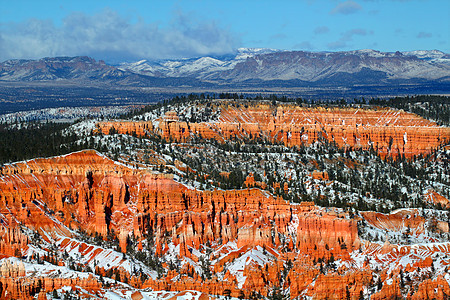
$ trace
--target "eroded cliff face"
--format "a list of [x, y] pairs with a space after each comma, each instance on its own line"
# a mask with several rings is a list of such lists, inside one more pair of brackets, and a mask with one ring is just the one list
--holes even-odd
[[[80, 288], [95, 294], [102, 288], [102, 285], [94, 275], [80, 273], [71, 278], [62, 273], [60, 268], [59, 273], [42, 265], [42, 272], [48, 276], [35, 277], [30, 270], [31, 265], [20, 262], [12, 262], [5, 260], [0, 267], [0, 295], [1, 299], [32, 299], [36, 296], [40, 299], [47, 299], [46, 293], [65, 287], [75, 287]], [[87, 298], [88, 294], [83, 295]]]
[[[256, 188], [237, 190], [198, 190], [175, 181], [172, 175], [156, 173], [143, 169], [133, 169], [117, 163], [93, 151], [82, 151], [65, 156], [46, 159], [37, 159], [4, 166], [0, 178], [1, 266], [1, 298], [26, 298], [66, 286], [78, 287], [101, 296], [110, 284], [100, 279], [99, 274], [126, 282], [133, 287], [172, 291], [195, 290], [208, 294], [213, 294], [250, 297], [252, 291], [264, 295], [272, 293], [273, 287], [290, 288], [291, 298], [311, 296], [315, 299], [343, 299], [349, 295], [350, 299], [358, 299], [362, 293], [377, 292], [380, 298], [394, 296], [399, 290], [394, 286], [400, 280], [399, 269], [411, 272], [414, 284], [410, 291], [412, 299], [437, 288], [439, 296], [448, 292], [448, 278], [426, 281], [423, 272], [418, 274], [415, 268], [427, 270], [433, 267], [428, 262], [435, 253], [443, 253], [447, 258], [440, 258], [440, 271], [449, 265], [449, 244], [437, 245], [433, 249], [410, 246], [383, 245], [359, 240], [357, 221], [341, 210], [316, 207], [313, 203], [291, 204]], [[166, 270], [157, 276], [155, 272], [129, 260], [118, 251], [126, 252], [132, 238], [137, 240], [137, 250], [153, 249], [155, 256], [163, 258], [162, 268]], [[404, 215], [392, 216], [365, 214], [366, 221], [385, 230], [392, 230], [396, 223], [407, 222], [412, 229], [418, 227], [425, 221], [419, 216], [410, 219]], [[102, 239], [118, 238], [118, 247], [115, 251], [79, 241], [81, 230]], [[91, 270], [77, 273], [70, 278], [57, 279], [52, 272], [67, 272], [73, 261], [64, 257], [66, 252], [69, 257], [81, 258], [79, 267], [89, 266]], [[28, 261], [43, 255], [47, 256], [44, 271], [34, 272]], [[375, 278], [380, 275], [384, 284], [381, 290], [376, 290]], [[6, 258], [15, 256], [25, 261], [12, 264]], [[175, 259], [181, 262], [177, 268], [169, 267], [170, 262]], [[388, 265], [390, 269], [389, 274], [384, 271], [379, 272]], [[399, 261], [403, 255], [408, 261]]]
[[450, 208], [450, 201], [446, 198], [438, 193], [431, 189], [429, 189], [424, 195], [425, 201], [431, 203], [438, 205], [439, 205], [443, 208]]
[[231, 104], [221, 104], [220, 109], [221, 113], [219, 121], [194, 123], [179, 120], [173, 112], [167, 113], [165, 117], [149, 122], [98, 122], [98, 129], [104, 134], [108, 134], [112, 127], [120, 133], [135, 133], [142, 136], [156, 134], [167, 140], [173, 140], [181, 142], [187, 141], [193, 136], [197, 136], [207, 139], [214, 139], [221, 142], [235, 138], [240, 138], [246, 140], [263, 140], [275, 143], [281, 143], [291, 147], [311, 144], [317, 141], [327, 141], [331, 143], [336, 143], [339, 147], [361, 149], [367, 150], [372, 148], [377, 151], [383, 156], [390, 155], [396, 157], [401, 154], [408, 158], [421, 154], [427, 154], [450, 139], [450, 128], [438, 126], [433, 122], [424, 119], [416, 115], [402, 111], [381, 108], [376, 110], [370, 109], [340, 108], [307, 108], [291, 105], [272, 106], [268, 104], [241, 105], [237, 107]]

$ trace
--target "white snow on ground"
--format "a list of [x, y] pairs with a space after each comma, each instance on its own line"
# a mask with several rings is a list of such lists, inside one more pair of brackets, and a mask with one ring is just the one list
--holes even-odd
[[187, 257], [184, 257], [182, 263], [182, 265], [186, 265], [184, 264], [189, 263], [193, 268], [194, 266], [195, 272], [197, 272], [199, 274], [203, 274], [202, 267], [201, 269], [200, 265], [191, 259]]
[[70, 122], [87, 117], [91, 118], [106, 117], [116, 117], [137, 108], [137, 106], [131, 105], [126, 105], [124, 106], [100, 106], [92, 107], [94, 106], [86, 107], [68, 107], [48, 108], [35, 110], [23, 111], [0, 115], [0, 123], [4, 123], [11, 124], [16, 122], [47, 121]]
[[231, 274], [235, 275], [238, 282], [238, 288], [242, 288], [242, 287], [245, 282], [246, 278], [243, 274], [244, 269], [246, 266], [254, 264], [263, 267], [267, 263], [271, 262], [273, 260], [268, 255], [263, 253], [263, 248], [257, 245], [256, 249], [252, 249], [248, 251], [244, 254], [237, 258], [227, 266]]
[[350, 253], [350, 261], [335, 261], [338, 268], [342, 265], [355, 270], [362, 269], [365, 262], [367, 262], [371, 265], [371, 269], [386, 269], [388, 274], [400, 266], [404, 268], [409, 265], [412, 266], [417, 262], [422, 261], [428, 257], [432, 258], [435, 271], [433, 276], [446, 275], [445, 268], [450, 262], [450, 256], [447, 255], [450, 253], [450, 243], [438, 243], [418, 244], [410, 246], [394, 246], [393, 250], [386, 253], [382, 244], [376, 244], [372, 243], [369, 247], [361, 251], [357, 250]]
[[[94, 245], [86, 243], [70, 238], [64, 237], [60, 237], [56, 243], [58, 246], [60, 251], [66, 251], [68, 255], [81, 264], [87, 264], [93, 270], [95, 270], [95, 266], [101, 267], [108, 269], [115, 267], [122, 268], [132, 275], [134, 270], [140, 270], [155, 279], [157, 278], [157, 273], [151, 270], [139, 261], [132, 261], [128, 259], [120, 252], [109, 249], [107, 249]], [[65, 245], [62, 246], [63, 240]]]
[[128, 299], [122, 296], [121, 296], [115, 292], [111, 291], [109, 291], [105, 293], [104, 296], [105, 299], [115, 300], [119, 300], [126, 299]]
[[75, 132], [78, 134], [85, 135], [89, 135], [92, 131], [96, 129], [96, 123], [98, 123], [98, 120], [90, 119], [92, 120], [85, 120], [72, 125], [67, 129], [63, 133], [68, 134], [70, 132]]
[[[87, 291], [79, 287], [74, 288], [91, 295], [93, 299], [127, 300], [131, 299], [131, 295], [137, 291], [142, 295], [144, 300], [169, 299], [173, 297], [178, 300], [198, 300], [202, 294], [201, 292], [191, 290], [187, 291], [177, 292], [158, 291], [138, 290], [120, 282], [116, 282], [110, 278], [104, 277], [103, 280], [112, 284], [119, 284], [119, 286], [113, 287], [100, 296], [91, 294]], [[23, 263], [26, 277], [70, 278], [79, 278], [86, 279], [90, 276], [99, 277], [92, 273], [74, 271], [66, 267], [53, 265], [46, 262], [43, 264], [36, 264], [25, 262], [18, 258], [10, 257], [6, 258], [0, 259], [0, 266], [6, 263], [13, 265]], [[269, 260], [260, 256], [262, 254], [254, 255], [257, 251], [252, 254], [247, 253], [247, 257], [252, 257], [252, 261], [256, 261], [259, 263]], [[56, 291], [61, 295], [66, 292], [70, 292], [74, 289], [68, 285]], [[219, 299], [225, 299], [224, 295], [219, 297]], [[99, 293], [102, 294], [102, 289]], [[51, 293], [47, 294], [51, 296]]]
[[[197, 300], [201, 298], [202, 293], [198, 291], [190, 290], [178, 292], [174, 291], [139, 291], [143, 298], [143, 300], [165, 300], [173, 298], [177, 300]], [[110, 291], [104, 294], [104, 299], [115, 300], [127, 300], [131, 299], [131, 295], [136, 291], [120, 291], [116, 290], [114, 291]], [[224, 296], [214, 296], [218, 299], [229, 299]], [[236, 300], [237, 298], [230, 297], [229, 300]]]
[[87, 278], [92, 273], [82, 272], [78, 272], [70, 269], [64, 266], [58, 266], [45, 262], [42, 264], [35, 264], [26, 262], [18, 258], [12, 257], [0, 259], [0, 265], [2, 265], [8, 261], [9, 263], [13, 264], [23, 263], [27, 277], [38, 277], [61, 278]]
[[288, 225], [288, 231], [292, 237], [296, 237], [299, 224], [299, 219], [297, 214], [292, 214], [292, 220]]
[[219, 261], [229, 255], [230, 252], [235, 251], [239, 249], [237, 246], [236, 242], [232, 241], [230, 241], [225, 244], [221, 246], [216, 250], [213, 253], [212, 251], [212, 255], [216, 257], [217, 256], [219, 255], [217, 261]]

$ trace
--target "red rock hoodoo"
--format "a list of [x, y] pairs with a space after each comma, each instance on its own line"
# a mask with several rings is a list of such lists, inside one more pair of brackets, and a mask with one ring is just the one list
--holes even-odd
[[[404, 268], [411, 271], [416, 267], [427, 270], [433, 266], [427, 262], [434, 251], [450, 255], [449, 244], [435, 244], [433, 250], [427, 246], [400, 246], [361, 242], [358, 233], [357, 220], [338, 210], [317, 207], [312, 203], [292, 204], [258, 189], [200, 191], [177, 182], [168, 174], [156, 174], [144, 169], [133, 169], [117, 163], [93, 151], [82, 151], [68, 155], [46, 159], [37, 159], [4, 166], [1, 171], [0, 186], [1, 257], [23, 257], [36, 242], [21, 229], [26, 227], [42, 234], [49, 246], [56, 241], [61, 251], [69, 252], [75, 248], [82, 255], [89, 255], [92, 262], [103, 250], [86, 243], [77, 242], [74, 228], [103, 236], [115, 234], [119, 241], [120, 249], [125, 252], [130, 237], [143, 241], [150, 231], [154, 238], [157, 255], [166, 255], [174, 246], [176, 258], [187, 261], [178, 271], [172, 269], [159, 278], [141, 278], [131, 274], [124, 268], [116, 269], [115, 280], [126, 280], [132, 287], [172, 291], [195, 290], [208, 294], [213, 294], [250, 297], [252, 292], [269, 295], [274, 287], [289, 288], [291, 297], [311, 297], [315, 299], [357, 299], [369, 288], [375, 286], [373, 270], [392, 263], [391, 274], [382, 273], [383, 280], [388, 281], [376, 295], [382, 300], [399, 294], [399, 269]], [[0, 298], [9, 299], [26, 298], [66, 286], [78, 287], [96, 294], [106, 284], [91, 273], [87, 278], [58, 278], [52, 275], [31, 276], [20, 263], [15, 266], [2, 263]], [[412, 299], [435, 292], [437, 296], [448, 295], [448, 283], [445, 279], [429, 280], [417, 280], [417, 290], [410, 290]], [[392, 230], [407, 217], [400, 214], [390, 215], [368, 214], [363, 216], [374, 226], [386, 230]], [[209, 278], [201, 275], [193, 265], [205, 256], [212, 262]], [[424, 223], [420, 216], [408, 217], [408, 226], [415, 228]], [[112, 266], [96, 267], [96, 274], [106, 274]], [[408, 257], [408, 267], [398, 263], [400, 256]], [[53, 262], [52, 266], [65, 265], [65, 261]], [[212, 252], [202, 252], [206, 247], [210, 247]]]
[[428, 153], [450, 139], [450, 128], [438, 126], [433, 122], [424, 119], [414, 114], [397, 110], [380, 108], [376, 110], [370, 109], [340, 108], [307, 108], [291, 105], [272, 106], [268, 104], [259, 104], [236, 107], [230, 104], [222, 104], [221, 109], [221, 115], [218, 121], [197, 123], [191, 123], [179, 120], [173, 112], [158, 120], [155, 126], [150, 122], [104, 122], [98, 123], [99, 130], [106, 134], [113, 128], [120, 133], [135, 133], [142, 136], [151, 133], [155, 133], [168, 140], [187, 141], [193, 134], [208, 139], [214, 139], [222, 141], [235, 137], [246, 139], [262, 139], [274, 142], [281, 142], [288, 146], [298, 146], [311, 144], [319, 140], [325, 140], [336, 143], [339, 147], [367, 149], [373, 148], [383, 156], [387, 155], [411, 157], [415, 155]]

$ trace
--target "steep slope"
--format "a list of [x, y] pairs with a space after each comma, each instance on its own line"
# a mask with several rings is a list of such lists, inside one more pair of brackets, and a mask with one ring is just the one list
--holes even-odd
[[[146, 169], [127, 167], [90, 150], [47, 159], [37, 159], [4, 166], [1, 171], [0, 183], [1, 251], [1, 298], [27, 298], [38, 295], [43, 298], [57, 288], [59, 294], [68, 289], [86, 297], [108, 298], [111, 293], [130, 296], [142, 288], [173, 291], [196, 290], [205, 293], [247, 298], [276, 293], [277, 287], [290, 292], [290, 297], [312, 297], [316, 299], [341, 299], [347, 297], [357, 300], [360, 296], [391, 297], [401, 294], [419, 298], [425, 294], [436, 297], [450, 295], [449, 277], [445, 270], [449, 266], [450, 243], [407, 245], [373, 243], [359, 238], [358, 223], [363, 217], [369, 223], [388, 232], [398, 230], [397, 226], [386, 226], [389, 222], [376, 223], [379, 218], [368, 215], [352, 217], [341, 209], [316, 207], [313, 203], [292, 204], [258, 189], [230, 190], [198, 190], [175, 181], [172, 175], [152, 172]], [[409, 219], [408, 214], [392, 216], [392, 223], [402, 223], [401, 219]], [[419, 217], [418, 222], [407, 221], [413, 232], [423, 222]], [[128, 253], [122, 256], [117, 250]]]
[[[398, 52], [394, 54], [360, 50], [358, 51], [329, 53], [295, 52], [287, 52], [258, 55], [236, 65], [232, 70], [220, 75], [222, 78], [234, 81], [243, 81], [251, 79], [270, 80], [291, 80], [295, 79], [310, 82], [323, 82], [341, 76], [345, 74], [351, 74], [358, 82], [363, 83], [371, 82], [371, 77], [376, 75], [377, 80], [387, 82], [387, 80], [420, 78], [434, 80], [448, 76], [450, 71], [447, 65], [439, 65], [431, 64], [414, 56], [404, 55]], [[344, 77], [341, 83], [349, 79]]]
[[79, 79], [94, 80], [123, 78], [126, 74], [122, 71], [118, 70], [112, 66], [106, 65], [104, 61], [97, 61], [88, 57], [78, 56], [80, 57], [67, 57], [45, 58], [38, 60], [11, 60], [3, 62], [0, 66], [0, 76], [1, 80], [18, 81], [31, 81], [50, 80], [73, 79]]
[[280, 52], [280, 50], [260, 48], [238, 48], [236, 55], [215, 58], [211, 57], [205, 57], [177, 60], [168, 60], [157, 62], [143, 60], [133, 63], [122, 63], [119, 67], [119, 69], [145, 75], [159, 77], [188, 77], [205, 78], [208, 74], [233, 69], [237, 63], [244, 61], [248, 58], [263, 54]]
[[180, 121], [174, 112], [167, 113], [165, 117], [157, 120], [142, 122], [100, 122], [97, 126], [104, 134], [108, 134], [113, 127], [120, 133], [135, 133], [141, 136], [152, 133], [157, 134], [168, 140], [185, 141], [197, 136], [207, 139], [214, 139], [221, 142], [235, 138], [240, 138], [244, 140], [265, 141], [273, 143], [282, 143], [287, 146], [292, 146], [310, 145], [317, 141], [327, 141], [331, 143], [336, 143], [339, 147], [363, 149], [367, 150], [372, 148], [384, 156], [391, 155], [395, 157], [402, 155], [409, 157], [430, 152], [450, 139], [450, 129], [421, 118], [413, 114], [391, 109], [369, 110], [371, 109], [306, 108], [293, 105], [273, 106], [266, 104], [235, 105], [229, 102], [228, 104], [219, 104], [217, 108], [220, 112], [220, 116], [217, 121], [193, 123], [185, 121]]
[[259, 80], [267, 81], [282, 80], [295, 80], [303, 82], [311, 82], [347, 85], [351, 83], [373, 83], [378, 84], [395, 80], [405, 80], [416, 79], [435, 80], [445, 78], [450, 75], [449, 63], [450, 59], [448, 55], [439, 51], [419, 51], [388, 53], [368, 49], [364, 50], [338, 52], [272, 51], [246, 51], [241, 48], [233, 59], [219, 59], [208, 57], [188, 60], [168, 61], [157, 63], [144, 61], [128, 64], [122, 64], [120, 69], [153, 76], [180, 77], [191, 77], [218, 82], [229, 82], [238, 83]]

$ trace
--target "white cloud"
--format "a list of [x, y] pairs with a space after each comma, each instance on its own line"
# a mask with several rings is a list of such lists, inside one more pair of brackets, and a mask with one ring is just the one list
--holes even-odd
[[296, 49], [303, 50], [310, 50], [314, 49], [314, 46], [308, 41], [304, 41], [302, 42], [301, 42], [293, 46], [295, 47], [292, 48]]
[[430, 38], [432, 37], [432, 33], [426, 32], [421, 32], [417, 34], [417, 38]]
[[328, 48], [333, 50], [340, 49], [344, 48], [348, 46], [347, 43], [347, 42], [340, 40], [337, 41], [328, 43], [327, 46]]
[[327, 46], [330, 49], [340, 49], [348, 47], [348, 42], [353, 41], [353, 38], [355, 35], [364, 36], [373, 34], [373, 31], [371, 31], [367, 32], [367, 30], [360, 28], [354, 28], [356, 29], [349, 30], [341, 34], [341, 36], [338, 41], [328, 43]]
[[359, 4], [353, 1], [349, 0], [349, 1], [342, 2], [337, 5], [333, 10], [331, 10], [330, 14], [342, 14], [346, 15], [355, 13], [361, 10], [362, 10], [362, 6]]
[[314, 30], [314, 33], [317, 34], [324, 34], [329, 32], [331, 30], [326, 26], [318, 26], [320, 27], [316, 27]]
[[33, 19], [20, 23], [0, 24], [0, 60], [15, 58], [38, 58], [48, 56], [69, 56], [86, 55], [114, 61], [141, 59], [153, 59], [176, 58], [229, 53], [239, 46], [239, 39], [229, 31], [222, 28], [212, 21], [204, 21], [200, 23], [193, 23], [180, 12], [175, 15], [171, 25], [162, 28], [158, 23], [146, 23], [141, 20], [134, 23], [110, 10], [105, 10], [100, 13], [92, 16], [81, 13], [72, 13], [64, 19], [61, 26], [56, 26], [50, 21]]

